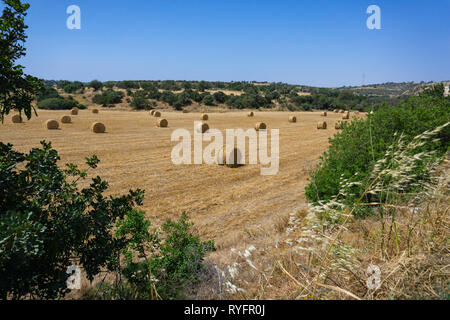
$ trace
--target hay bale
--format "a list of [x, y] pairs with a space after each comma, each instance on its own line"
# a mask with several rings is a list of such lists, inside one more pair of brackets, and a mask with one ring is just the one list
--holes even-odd
[[99, 122], [96, 122], [92, 124], [91, 127], [92, 132], [97, 133], [105, 133], [106, 129], [106, 128], [104, 124]]
[[159, 111], [155, 111], [153, 114], [154, 117], [161, 117], [161, 113]]
[[333, 111], [334, 113], [338, 113], [340, 111], [338, 109], [334, 109]]
[[18, 114], [14, 115], [13, 114], [12, 121], [14, 123], [22, 123], [22, 117]]
[[321, 115], [325, 117], [327, 116], [327, 112], [325, 110], [324, 113], [323, 111]]
[[350, 119], [350, 112], [346, 111], [348, 112], [345, 112], [342, 119], [346, 120]]
[[97, 109], [92, 109], [92, 113], [94, 114], [98, 114], [99, 112], [99, 110]]
[[266, 124], [262, 122], [258, 122], [260, 123], [256, 123], [255, 126], [256, 131], [262, 130], [266, 130], [267, 128]]
[[168, 127], [168, 121], [165, 119], [158, 119], [157, 122], [157, 127], [165, 128]]
[[327, 123], [324, 121], [320, 121], [319, 123], [318, 121], [317, 128], [318, 129], [327, 129]]
[[294, 123], [298, 122], [297, 121], [297, 118], [295, 116], [291, 116], [290, 118], [289, 116], [289, 122]]
[[60, 119], [61, 123], [62, 123], [66, 124], [71, 123], [71, 117], [69, 116], [62, 116]]
[[204, 133], [209, 130], [209, 125], [206, 123], [198, 123], [196, 127], [196, 131], [199, 133]]
[[335, 129], [337, 130], [341, 130], [342, 128], [342, 123], [343, 122], [339, 121], [335, 123]]
[[248, 115], [248, 117], [253, 117], [254, 116], [254, 112], [249, 112]]
[[188, 113], [190, 112], [186, 109], [184, 109], [183, 108], [182, 113]]
[[150, 113], [151, 116], [154, 116], [154, 113], [157, 111], [155, 110], [151, 110]]
[[340, 111], [339, 109], [339, 113], [345, 113], [345, 111], [341, 109]]
[[78, 115], [79, 111], [79, 109], [75, 107], [75, 109], [74, 107], [71, 111], [71, 115]]
[[242, 162], [242, 153], [239, 149], [235, 147], [233, 150], [225, 155], [224, 151], [222, 150], [219, 151], [216, 161], [218, 165], [224, 165], [230, 168], [236, 168], [242, 165], [238, 163]]
[[53, 119], [50, 119], [46, 121], [46, 126], [48, 130], [57, 130], [59, 127], [59, 123], [58, 121]]
[[210, 117], [206, 114], [202, 114], [201, 119], [202, 120], [207, 121], [209, 118]]

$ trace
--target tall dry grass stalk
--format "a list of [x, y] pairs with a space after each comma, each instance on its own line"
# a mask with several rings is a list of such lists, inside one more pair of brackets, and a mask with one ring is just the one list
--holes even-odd
[[[283, 239], [272, 247], [257, 249], [251, 246], [243, 252], [233, 250], [236, 260], [233, 264], [217, 271], [222, 280], [221, 287], [225, 288], [221, 297], [245, 299], [257, 298], [264, 299], [450, 299], [450, 250], [449, 241], [450, 165], [448, 161], [436, 158], [434, 151], [421, 151], [426, 143], [432, 141], [449, 123], [430, 131], [424, 132], [407, 143], [401, 134], [395, 144], [388, 148], [384, 157], [376, 163], [368, 181], [358, 181], [354, 179], [342, 179], [339, 193], [330, 201], [323, 201], [309, 209], [294, 213], [275, 226], [278, 231], [285, 225]], [[381, 270], [379, 287], [375, 288], [368, 286], [369, 275], [367, 271], [370, 265], [376, 265]], [[370, 207], [376, 214], [364, 219], [354, 219], [354, 213], [363, 207]], [[362, 194], [352, 194], [355, 185], [364, 186]], [[360, 199], [350, 206], [345, 200], [350, 196]], [[427, 172], [422, 171], [425, 165]]]

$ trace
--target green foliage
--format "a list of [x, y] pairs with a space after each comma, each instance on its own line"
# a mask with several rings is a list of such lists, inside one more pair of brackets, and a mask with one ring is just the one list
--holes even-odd
[[32, 114], [33, 108], [31, 104], [35, 96], [43, 85], [41, 81], [36, 78], [23, 73], [23, 66], [19, 65], [14, 65], [16, 61], [25, 55], [26, 48], [23, 45], [27, 37], [25, 33], [27, 27], [24, 22], [25, 17], [29, 8], [29, 4], [24, 4], [19, 0], [3, 0], [5, 5], [0, 20], [0, 118], [4, 122], [4, 116], [9, 114], [11, 110], [15, 109], [23, 113], [30, 119]]
[[137, 91], [136, 93], [132, 95], [132, 99], [130, 103], [131, 108], [135, 109], [136, 110], [149, 110], [151, 106], [144, 91]]
[[140, 89], [140, 85], [139, 82], [126, 80], [127, 81], [122, 81], [118, 83], [117, 82], [117, 87], [121, 88], [122, 89]]
[[73, 99], [53, 98], [49, 98], [38, 102], [38, 108], [40, 109], [53, 110], [70, 110], [75, 107], [79, 108], [80, 109], [86, 109], [86, 106], [79, 104], [75, 101]]
[[56, 89], [50, 86], [43, 86], [38, 92], [36, 96], [36, 100], [39, 102], [46, 99], [51, 98], [62, 98], [58, 93]]
[[107, 90], [100, 94], [95, 95], [93, 98], [93, 102], [97, 104], [104, 105], [108, 105], [121, 103], [124, 96], [123, 92], [118, 92], [111, 90]]
[[[120, 197], [104, 197], [109, 185], [99, 177], [93, 178], [90, 186], [80, 189], [77, 181], [86, 179], [88, 173], [69, 163], [64, 170], [58, 167], [59, 156], [49, 143], [41, 142], [43, 148], [34, 148], [27, 155], [12, 150], [12, 145], [0, 143], [0, 299], [29, 297], [53, 299], [68, 292], [66, 283], [67, 277], [66, 270], [71, 264], [71, 257], [77, 257], [84, 269], [88, 278], [92, 279], [103, 267], [113, 271], [116, 265], [114, 259], [127, 243], [122, 239], [116, 239], [112, 233], [117, 219], [122, 219], [137, 205], [142, 205], [143, 191], [137, 190]], [[100, 161], [94, 156], [86, 159], [86, 164], [94, 170]]]
[[[435, 88], [417, 97], [412, 97], [396, 106], [382, 105], [365, 119], [355, 120], [345, 124], [341, 133], [337, 133], [330, 141], [329, 150], [323, 154], [318, 169], [311, 174], [310, 183], [306, 188], [306, 195], [309, 201], [316, 203], [320, 200], [329, 200], [338, 194], [341, 181], [345, 180], [349, 183], [362, 183], [354, 186], [353, 194], [361, 194], [363, 189], [376, 162], [384, 156], [387, 150], [397, 139], [394, 133], [401, 134], [406, 144], [414, 137], [427, 130], [432, 130], [450, 121], [450, 99], [443, 97], [440, 88]], [[436, 138], [417, 149], [417, 152], [435, 151], [435, 156], [439, 157], [449, 150], [450, 142], [450, 127], [446, 127]], [[416, 174], [416, 180], [425, 179], [427, 170], [425, 161], [418, 168]], [[347, 200], [351, 202], [356, 200], [349, 196]], [[370, 194], [366, 200], [370, 202]]]
[[213, 96], [212, 96], [209, 94], [205, 94], [202, 100], [202, 101], [205, 105], [212, 106], [214, 105], [214, 100]]
[[214, 242], [201, 242], [198, 236], [194, 235], [192, 231], [193, 224], [189, 222], [187, 217], [184, 213], [177, 222], [169, 221], [164, 224], [162, 230], [163, 236], [158, 229], [151, 230], [149, 221], [145, 219], [145, 211], [131, 210], [126, 217], [118, 221], [115, 236], [118, 240], [126, 240], [127, 245], [120, 251], [122, 258], [120, 264], [120, 271], [114, 285], [101, 285], [95, 295], [90, 297], [96, 299], [185, 299], [187, 290], [196, 285], [204, 268], [203, 261], [207, 253], [215, 250]]
[[88, 85], [88, 87], [95, 89], [93, 90], [96, 91], [97, 91], [103, 88], [103, 83], [97, 80], [95, 80], [91, 81]]
[[84, 85], [82, 82], [76, 81], [75, 82], [64, 85], [63, 90], [67, 93], [85, 92], [84, 91]]
[[225, 103], [225, 102], [227, 98], [226, 94], [225, 94], [221, 91], [217, 91], [219, 92], [215, 92], [213, 95], [215, 101], [220, 104]]

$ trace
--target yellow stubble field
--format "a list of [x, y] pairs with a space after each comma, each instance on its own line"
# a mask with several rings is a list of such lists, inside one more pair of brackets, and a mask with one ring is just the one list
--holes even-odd
[[[171, 133], [178, 128], [185, 128], [193, 134], [195, 121], [200, 121], [200, 113], [163, 112], [161, 116], [169, 121], [168, 128], [156, 128], [156, 119], [147, 112], [117, 111], [102, 109], [99, 114], [94, 114], [89, 110], [81, 110], [77, 116], [72, 116], [72, 124], [60, 124], [60, 130], [47, 130], [44, 125], [47, 119], [59, 119], [63, 115], [69, 115], [68, 111], [38, 111], [38, 116], [19, 124], [13, 124], [10, 115], [0, 127], [0, 141], [14, 144], [16, 150], [26, 152], [34, 147], [38, 147], [41, 140], [51, 141], [53, 146], [61, 155], [61, 165], [69, 162], [81, 165], [85, 169], [84, 158], [96, 154], [101, 160], [99, 167], [91, 172], [90, 177], [98, 175], [110, 183], [109, 193], [116, 195], [124, 194], [131, 188], [145, 189], [146, 195], [143, 208], [155, 227], [168, 219], [177, 219], [184, 211], [190, 217], [203, 240], [215, 240], [219, 252], [234, 247], [238, 248], [251, 243], [262, 245], [275, 241], [276, 233], [274, 225], [280, 217], [305, 204], [304, 190], [309, 173], [328, 146], [328, 139], [335, 134], [334, 123], [342, 119], [342, 115], [329, 112], [325, 119], [320, 112], [255, 112], [255, 117], [248, 117], [246, 112], [209, 113], [209, 127], [221, 130], [225, 136], [225, 129], [253, 128], [256, 122], [265, 122], [269, 129], [279, 129], [279, 173], [272, 176], [263, 176], [260, 171], [261, 165], [247, 165], [237, 168], [214, 165], [174, 165], [171, 160], [172, 149], [178, 142], [171, 142]], [[106, 134], [91, 133], [90, 127], [95, 120], [106, 124]], [[327, 120], [328, 130], [317, 130], [317, 121]], [[292, 115], [297, 116], [297, 123], [289, 123], [288, 118]]]

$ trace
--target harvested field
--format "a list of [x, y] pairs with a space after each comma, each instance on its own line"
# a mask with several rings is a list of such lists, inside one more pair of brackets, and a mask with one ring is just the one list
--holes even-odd
[[[96, 170], [90, 172], [92, 177], [99, 175], [110, 184], [109, 193], [120, 195], [132, 188], [146, 189], [146, 197], [142, 208], [152, 220], [152, 225], [157, 225], [169, 218], [177, 219], [184, 210], [190, 216], [203, 239], [216, 241], [218, 252], [233, 247], [241, 247], [249, 243], [256, 245], [274, 244], [276, 240], [276, 221], [305, 203], [304, 189], [310, 171], [317, 162], [320, 155], [328, 147], [328, 139], [335, 134], [336, 129], [316, 130], [317, 122], [323, 119], [320, 112], [296, 112], [297, 124], [286, 121], [288, 114], [281, 112], [256, 112], [254, 117], [249, 118], [246, 112], [213, 113], [208, 122], [209, 126], [225, 133], [225, 129], [240, 128], [246, 130], [255, 126], [255, 122], [265, 122], [270, 129], [280, 129], [280, 165], [278, 174], [273, 176], [261, 176], [260, 171], [261, 165], [247, 165], [237, 168], [214, 165], [174, 165], [171, 161], [171, 150], [178, 142], [171, 142], [171, 133], [178, 128], [187, 128], [193, 135], [194, 123], [201, 117], [199, 113], [164, 112], [164, 116], [170, 123], [170, 130], [161, 130], [155, 126], [155, 119], [145, 112], [116, 111], [103, 109], [99, 115], [87, 110], [80, 110], [79, 115], [73, 118], [71, 126], [63, 126], [58, 130], [47, 130], [44, 124], [49, 119], [58, 119], [68, 111], [38, 111], [39, 116], [18, 125], [11, 122], [11, 114], [0, 128], [0, 140], [14, 144], [16, 150], [26, 152], [39, 145], [40, 140], [51, 141], [54, 148], [58, 150], [62, 159], [60, 165], [71, 162], [81, 165], [85, 169], [84, 158], [95, 153], [102, 160]], [[107, 133], [99, 135], [91, 132], [91, 123], [101, 121], [107, 127]], [[341, 119], [343, 115], [331, 113], [328, 117], [331, 123]], [[89, 178], [81, 185], [90, 183]], [[219, 257], [216, 252], [212, 256]]]

